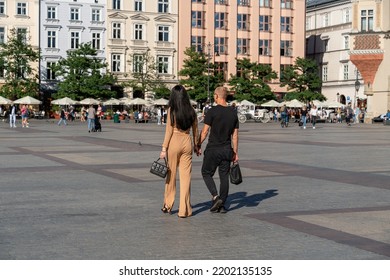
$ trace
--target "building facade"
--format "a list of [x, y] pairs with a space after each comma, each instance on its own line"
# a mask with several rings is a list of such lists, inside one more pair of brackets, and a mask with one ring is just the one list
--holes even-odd
[[354, 106], [365, 107], [365, 102], [366, 98], [362, 90], [356, 92], [355, 85], [357, 79], [361, 83], [361, 77], [357, 68], [350, 60], [349, 53], [351, 45], [350, 35], [352, 28], [352, 5], [351, 0], [307, 0], [306, 23], [306, 57], [314, 59], [320, 67], [320, 73], [322, 80], [322, 93], [329, 101], [337, 101], [345, 105], [350, 103]]
[[[0, 43], [6, 42], [11, 30], [13, 29], [17, 32], [26, 34], [26, 41], [34, 48], [39, 49], [39, 19], [37, 16], [39, 13], [39, 0], [0, 0]], [[0, 85], [4, 82], [3, 77], [5, 69], [0, 69]], [[32, 67], [38, 68], [38, 65], [32, 65]]]
[[107, 29], [106, 22], [106, 0], [41, 0], [40, 15], [40, 31], [39, 40], [41, 52], [40, 70], [41, 88], [42, 92], [46, 92], [51, 93], [56, 91], [58, 79], [51, 69], [51, 66], [61, 59], [67, 57], [67, 51], [77, 49], [81, 44], [90, 43], [93, 48], [97, 50], [97, 57], [104, 61], [106, 60], [106, 54], [105, 50]]
[[[179, 6], [180, 21], [178, 39], [178, 57], [179, 69], [182, 68], [185, 57], [184, 50], [192, 45], [196, 50], [206, 52], [216, 65], [218, 70], [224, 73], [225, 80], [229, 79], [231, 74], [235, 75], [237, 71], [236, 66], [236, 59], [248, 58], [252, 62], [270, 65], [280, 75], [280, 70], [289, 65], [293, 65], [297, 57], [305, 57], [305, 33], [304, 29], [305, 17], [305, 0], [192, 0], [179, 0]], [[279, 87], [279, 81], [274, 81], [270, 86], [274, 93], [285, 93], [287, 89]]]
[[[157, 66], [156, 70], [159, 78], [169, 87], [177, 83], [177, 59], [176, 55], [177, 51], [178, 30], [178, 0], [108, 0], [107, 6], [108, 10], [107, 24], [108, 28], [107, 41], [107, 60], [109, 64], [109, 70], [117, 76], [119, 82], [125, 82], [132, 79], [132, 71], [147, 71], [146, 66], [140, 67], [138, 63], [140, 57], [147, 55], [154, 59]], [[153, 98], [153, 93], [149, 92], [134, 92], [134, 88], [125, 88], [125, 95], [132, 97], [143, 97], [147, 99]]]
[[390, 1], [386, 0], [352, 0], [352, 23], [351, 40], [350, 59], [358, 69], [362, 77], [363, 82], [361, 89], [367, 97], [367, 113], [365, 118], [365, 122], [370, 123], [372, 118], [387, 112], [390, 108], [390, 72], [388, 68], [390, 61], [390, 20], [389, 16], [390, 10]]

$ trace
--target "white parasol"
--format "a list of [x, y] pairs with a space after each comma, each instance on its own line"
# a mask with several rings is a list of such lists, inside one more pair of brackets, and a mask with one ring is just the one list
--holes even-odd
[[84, 99], [80, 101], [79, 100], [79, 104], [84, 105], [97, 105], [101, 102], [97, 100], [92, 98], [86, 98]]
[[58, 105], [73, 105], [78, 104], [78, 101], [76, 101], [70, 98], [66, 97], [65, 97], [63, 98], [62, 98], [51, 101], [51, 104]]
[[158, 105], [163, 106], [168, 105], [169, 101], [169, 100], [162, 98], [156, 100], [152, 103], [155, 105]]
[[18, 99], [12, 102], [15, 104], [19, 104], [36, 105], [43, 103], [39, 100], [29, 96], [25, 96], [25, 97]]
[[266, 107], [280, 107], [281, 105], [281, 104], [274, 100], [271, 100], [265, 103], [261, 104], [261, 106]]
[[290, 101], [287, 101], [285, 105], [288, 107], [293, 108], [299, 108], [303, 107], [304, 104], [298, 100], [296, 99], [294, 99]]
[[12, 104], [12, 101], [11, 100], [4, 97], [0, 96], [0, 105], [5, 105]]

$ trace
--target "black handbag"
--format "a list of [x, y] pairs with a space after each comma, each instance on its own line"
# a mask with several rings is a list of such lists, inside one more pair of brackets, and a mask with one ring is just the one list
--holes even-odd
[[230, 168], [230, 182], [233, 184], [237, 185], [243, 182], [242, 181], [242, 176], [239, 164], [238, 165], [238, 161], [237, 163], [233, 163], [231, 167]]
[[157, 159], [157, 160], [153, 162], [150, 171], [151, 173], [163, 178], [164, 178], [167, 176], [168, 168], [167, 162], [165, 158], [164, 157], [165, 164], [163, 164], [159, 162], [160, 158]]

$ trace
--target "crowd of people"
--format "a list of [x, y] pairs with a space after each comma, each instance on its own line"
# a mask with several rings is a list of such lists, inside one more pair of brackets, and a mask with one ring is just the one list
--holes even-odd
[[25, 104], [13, 104], [6, 107], [5, 108], [2, 104], [0, 107], [0, 116], [4, 117], [3, 118], [3, 119], [8, 118], [9, 122], [10, 128], [16, 128], [16, 118], [19, 117], [21, 118], [21, 124], [22, 128], [29, 128], [29, 118], [32, 113], [33, 109], [32, 107]]
[[308, 103], [307, 105], [302, 106], [302, 108], [289, 108], [284, 105], [280, 107], [276, 107], [271, 110], [270, 109], [271, 117], [275, 123], [276, 122], [284, 120], [288, 122], [301, 122], [303, 128], [305, 129], [307, 123], [312, 123], [315, 129], [315, 124], [319, 121], [334, 123], [342, 123], [344, 120], [349, 126], [352, 123], [358, 123], [362, 122], [364, 118], [365, 110], [361, 108], [357, 107], [354, 110], [351, 105], [352, 104], [347, 104], [344, 108], [339, 107], [334, 109], [330, 109], [320, 108], [312, 103]]

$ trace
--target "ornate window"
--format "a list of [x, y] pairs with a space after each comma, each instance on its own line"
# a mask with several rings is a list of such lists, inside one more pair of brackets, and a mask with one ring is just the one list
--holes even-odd
[[361, 10], [361, 31], [373, 31], [373, 26], [374, 20], [373, 18], [374, 14], [373, 10]]
[[169, 74], [169, 57], [167, 56], [157, 56], [157, 69], [159, 74]]
[[169, 0], [158, 0], [158, 12], [161, 13], [168, 13], [169, 11]]
[[119, 54], [112, 54], [111, 59], [111, 71], [114, 72], [121, 72], [121, 55]]
[[158, 26], [158, 41], [163, 42], [169, 42], [169, 26]]
[[120, 39], [121, 37], [121, 23], [113, 23], [112, 34], [112, 38], [115, 39]]
[[144, 26], [143, 24], [135, 24], [134, 27], [134, 39], [137, 40], [143, 40], [144, 38], [143, 34]]
[[27, 3], [22, 2], [18, 2], [20, 3], [17, 3], [17, 15], [23, 15], [23, 16], [27, 15]]
[[47, 47], [50, 48], [56, 48], [56, 31], [49, 31], [51, 30], [47, 31]]
[[92, 48], [96, 50], [100, 50], [101, 48], [101, 33], [95, 32], [93, 32], [92, 35], [92, 45], [91, 43]]
[[71, 39], [71, 44], [70, 48], [73, 49], [77, 49], [79, 48], [80, 38], [80, 33], [76, 31], [72, 31], [70, 35]]
[[55, 19], [57, 18], [56, 13], [56, 7], [50, 6], [48, 6], [47, 9], [47, 19]]

